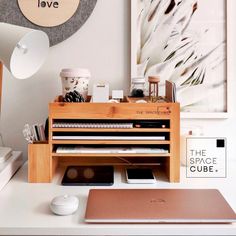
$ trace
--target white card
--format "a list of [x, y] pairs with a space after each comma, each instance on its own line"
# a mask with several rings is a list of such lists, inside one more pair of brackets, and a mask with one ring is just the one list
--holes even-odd
[[186, 150], [187, 178], [226, 178], [226, 155], [227, 157], [226, 148], [226, 138], [196, 138], [187, 138], [186, 143]]

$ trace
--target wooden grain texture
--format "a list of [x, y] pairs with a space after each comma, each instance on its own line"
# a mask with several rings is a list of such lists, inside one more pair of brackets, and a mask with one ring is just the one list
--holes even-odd
[[179, 104], [175, 104], [177, 105], [173, 108], [173, 112], [171, 116], [171, 122], [170, 126], [171, 130], [170, 135], [170, 151], [171, 155], [169, 163], [169, 178], [170, 182], [179, 182], [180, 180], [180, 114], [180, 106]]
[[28, 181], [31, 183], [47, 183], [51, 181], [52, 171], [52, 167], [50, 163], [50, 159], [49, 144], [29, 144], [28, 149]]
[[0, 60], [0, 113], [1, 115], [1, 110], [2, 96], [2, 88], [3, 74], [3, 64]]
[[96, 120], [98, 119], [102, 120], [107, 119], [121, 119], [125, 120], [142, 119], [157, 119], [157, 117], [160, 119], [169, 119], [170, 113], [175, 104], [171, 103], [161, 103], [135, 104], [125, 103], [115, 104], [105, 103], [107, 104], [101, 103], [84, 103], [80, 104], [72, 103], [50, 103], [49, 107], [49, 111], [50, 111], [49, 115], [55, 119], [87, 119]]
[[[169, 181], [174, 183], [180, 181], [180, 156], [179, 152], [180, 138], [180, 107], [178, 103], [151, 103], [147, 104], [123, 103], [118, 104], [84, 103], [77, 104], [73, 103], [54, 102], [49, 104], [49, 142], [48, 153], [43, 153], [48, 156], [41, 159], [41, 161], [45, 161], [44, 166], [49, 166], [50, 170], [44, 175], [48, 175], [44, 178], [50, 182], [58, 165], [68, 166], [69, 165], [89, 165], [93, 164], [106, 165], [112, 164], [117, 165], [128, 165], [134, 162], [138, 163], [137, 165], [145, 164], [153, 166], [158, 165], [160, 159], [161, 163], [165, 163], [166, 171]], [[67, 129], [57, 128], [52, 128], [52, 125], [55, 119], [75, 119], [88, 120], [91, 122], [95, 122], [98, 120], [110, 120], [114, 119], [129, 120], [170, 120], [170, 128], [162, 129], [142, 129], [142, 132], [155, 132], [166, 133], [170, 140], [151, 141], [147, 140], [77, 140], [53, 140], [53, 133], [58, 132], [84, 132], [108, 132], [108, 129], [85, 129], [71, 128]], [[92, 144], [101, 145], [143, 145], [160, 147], [163, 145], [168, 145], [170, 153], [166, 154], [146, 154], [142, 155], [138, 154], [68, 154], [55, 154], [55, 145], [71, 145], [69, 144], [84, 145], [88, 145]], [[115, 129], [109, 130], [110, 133], [125, 132], [139, 133], [141, 129], [135, 128], [131, 130]], [[33, 151], [38, 150], [33, 148]]]

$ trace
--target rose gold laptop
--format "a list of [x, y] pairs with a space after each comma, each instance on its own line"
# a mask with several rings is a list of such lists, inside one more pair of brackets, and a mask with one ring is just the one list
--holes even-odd
[[129, 189], [105, 189], [107, 190], [98, 189], [96, 190], [90, 190], [88, 200], [85, 218], [86, 223], [229, 223], [236, 222], [236, 214], [232, 209], [218, 190], [207, 190], [199, 189], [195, 190], [175, 189]]

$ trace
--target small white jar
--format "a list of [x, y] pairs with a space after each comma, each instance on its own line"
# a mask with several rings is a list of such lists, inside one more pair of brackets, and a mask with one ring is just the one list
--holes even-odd
[[76, 91], [81, 94], [84, 98], [86, 100], [88, 95], [88, 91], [89, 81], [91, 77], [91, 74], [89, 70], [88, 69], [77, 68], [73, 69], [63, 69], [60, 74], [62, 83], [62, 93], [64, 97], [67, 93]]
[[[131, 90], [130, 88], [131, 96], [135, 97], [137, 91], [137, 89], [140, 93], [141, 91], [144, 96], [145, 88], [145, 78], [143, 77], [134, 77], [136, 78], [132, 78], [131, 85]], [[142, 97], [141, 95], [140, 97]]]
[[79, 199], [76, 197], [75, 196], [63, 195], [64, 196], [59, 196], [54, 198], [51, 202], [50, 207], [53, 213], [57, 215], [61, 215], [64, 216], [72, 214], [78, 209], [79, 203]]

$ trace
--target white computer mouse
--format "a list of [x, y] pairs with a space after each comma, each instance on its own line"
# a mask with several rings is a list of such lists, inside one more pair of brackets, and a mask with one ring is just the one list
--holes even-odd
[[78, 208], [79, 204], [79, 200], [77, 197], [68, 195], [64, 195], [62, 196], [58, 196], [53, 199], [50, 204], [50, 207], [53, 213], [57, 215], [65, 216], [66, 215], [70, 215], [74, 213]]

